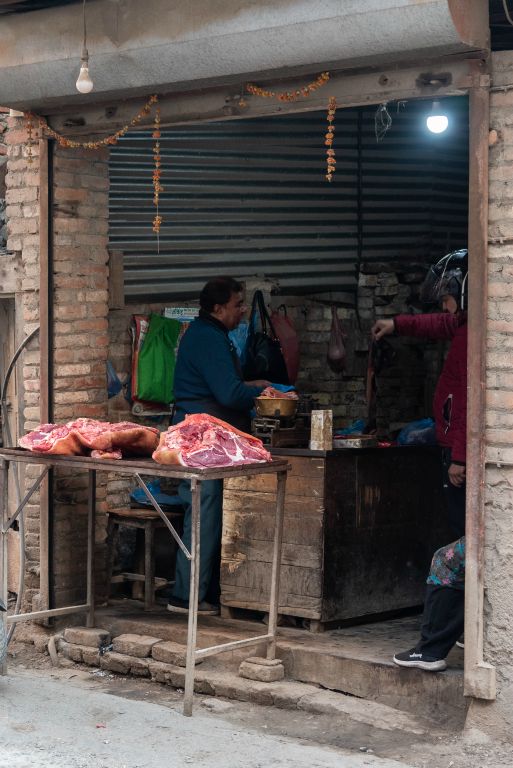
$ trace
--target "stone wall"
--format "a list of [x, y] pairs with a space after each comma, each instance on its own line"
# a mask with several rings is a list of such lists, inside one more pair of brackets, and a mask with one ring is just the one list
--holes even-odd
[[[103, 418], [107, 415], [106, 364], [108, 345], [108, 254], [107, 250], [108, 208], [108, 175], [107, 150], [97, 153], [56, 147], [54, 159], [53, 284], [54, 332], [52, 343], [54, 399], [54, 420], [60, 422], [80, 416]], [[8, 156], [7, 190], [8, 248], [20, 264], [16, 311], [23, 314], [23, 335], [30, 333], [39, 323], [39, 202], [40, 198], [38, 144], [32, 146], [34, 161], [28, 165], [25, 127], [23, 118], [10, 118], [7, 136]], [[59, 471], [56, 475], [54, 490], [53, 552], [55, 581], [53, 586], [56, 605], [83, 601], [85, 588], [86, 477]], [[40, 564], [39, 496], [35, 493], [26, 509], [26, 553], [27, 559], [26, 608], [38, 608]], [[39, 342], [37, 336], [22, 356], [22, 376], [24, 384], [23, 429], [28, 432], [40, 423], [40, 357]], [[102, 564], [105, 535], [105, 486], [98, 491], [97, 548], [98, 561]], [[27, 490], [40, 471], [37, 466], [27, 466], [24, 483]], [[100, 568], [98, 583], [105, 581]]]

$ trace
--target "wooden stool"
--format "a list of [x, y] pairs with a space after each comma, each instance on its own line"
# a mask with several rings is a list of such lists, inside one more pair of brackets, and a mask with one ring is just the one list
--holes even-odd
[[[167, 527], [157, 511], [152, 508], [142, 507], [140, 508], [120, 508], [108, 512], [107, 542], [108, 552], [108, 583], [122, 583], [126, 581], [139, 582], [144, 582], [144, 610], [150, 610], [154, 605], [155, 589], [166, 585], [167, 580], [155, 576], [154, 535], [156, 529]], [[132, 573], [124, 572], [113, 577], [112, 574], [116, 547], [120, 525], [144, 531], [144, 573]], [[166, 512], [166, 515], [175, 528], [177, 523], [183, 519], [184, 512], [182, 507], [177, 507], [176, 511]], [[170, 540], [174, 541], [169, 533]]]

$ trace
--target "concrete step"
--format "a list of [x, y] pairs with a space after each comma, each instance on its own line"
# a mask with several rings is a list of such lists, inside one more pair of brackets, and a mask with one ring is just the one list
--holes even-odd
[[[283, 661], [287, 679], [356, 697], [368, 703], [375, 702], [420, 718], [424, 718], [457, 728], [463, 724], [468, 703], [463, 695], [463, 651], [455, 649], [448, 658], [449, 669], [441, 673], [431, 673], [397, 667], [392, 660], [393, 653], [414, 646], [418, 636], [419, 622], [418, 616], [336, 630], [318, 634], [287, 627], [280, 627], [277, 654]], [[127, 633], [148, 635], [185, 644], [187, 637], [187, 617], [158, 610], [154, 613], [144, 613], [129, 600], [97, 611], [96, 623], [114, 636]], [[266, 628], [262, 623], [204, 616], [198, 620], [198, 647], [206, 647], [234, 640], [263, 634]], [[222, 654], [208, 661], [218, 670], [230, 670], [235, 674], [241, 661], [251, 655], [264, 655], [265, 647], [242, 649]]]

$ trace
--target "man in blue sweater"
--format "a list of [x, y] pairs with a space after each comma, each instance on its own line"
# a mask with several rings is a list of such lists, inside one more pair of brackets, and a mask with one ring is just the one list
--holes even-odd
[[[190, 413], [207, 413], [223, 420], [244, 431], [250, 431], [250, 414], [254, 400], [270, 382], [262, 381], [244, 382], [238, 358], [228, 333], [239, 325], [246, 311], [241, 284], [230, 277], [220, 277], [209, 280], [200, 293], [200, 315], [192, 322], [179, 345], [174, 381], [175, 411], [174, 423], [179, 423]], [[219, 596], [219, 570], [222, 527], [222, 497], [223, 485], [221, 479], [202, 482], [200, 522], [201, 530], [200, 546], [199, 612], [215, 614]], [[178, 549], [174, 591], [168, 603], [168, 610], [181, 613], [188, 612], [190, 565], [182, 551]], [[182, 481], [178, 491], [185, 508], [183, 540], [186, 547], [191, 548], [191, 501], [190, 482]]]

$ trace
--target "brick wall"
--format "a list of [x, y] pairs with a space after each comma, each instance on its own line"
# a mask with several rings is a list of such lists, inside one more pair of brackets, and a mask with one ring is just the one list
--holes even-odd
[[[53, 270], [54, 335], [52, 341], [54, 397], [54, 420], [60, 423], [79, 416], [102, 418], [107, 416], [106, 363], [108, 348], [108, 264], [107, 241], [108, 217], [108, 177], [107, 150], [93, 153], [83, 150], [57, 149], [54, 158], [54, 209]], [[10, 118], [7, 136], [8, 156], [7, 190], [8, 248], [20, 261], [20, 276], [16, 309], [22, 313], [24, 336], [39, 324], [39, 228], [38, 145], [33, 146], [34, 163], [26, 164], [26, 135], [23, 118]], [[60, 471], [56, 473], [54, 489], [54, 592], [57, 605], [83, 601], [85, 588], [86, 478]], [[24, 389], [23, 429], [28, 432], [40, 423], [40, 358], [39, 343], [36, 337], [22, 357]], [[36, 493], [26, 509], [26, 530], [27, 580], [26, 607], [38, 608], [39, 571], [39, 498]], [[99, 566], [104, 562], [105, 520], [105, 483], [98, 491], [97, 554]], [[29, 487], [41, 470], [28, 466], [25, 475], [25, 488]], [[100, 566], [97, 583], [105, 582]]]

